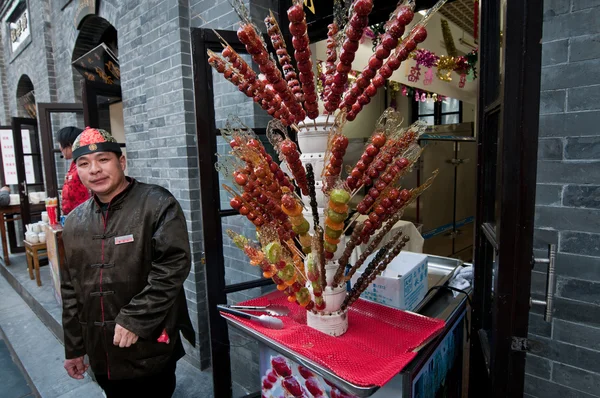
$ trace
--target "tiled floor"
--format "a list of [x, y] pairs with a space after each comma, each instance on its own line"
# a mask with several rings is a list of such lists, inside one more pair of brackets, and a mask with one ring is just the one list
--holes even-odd
[[14, 360], [6, 344], [1, 335], [0, 336], [0, 380], [3, 380], [0, 384], [0, 397], [7, 398], [26, 398], [35, 397], [31, 387], [30, 387], [24, 374]]

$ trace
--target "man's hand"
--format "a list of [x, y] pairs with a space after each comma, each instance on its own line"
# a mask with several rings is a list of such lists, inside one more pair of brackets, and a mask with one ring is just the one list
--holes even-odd
[[89, 366], [89, 365], [84, 363], [84, 356], [76, 358], [65, 360], [64, 364], [64, 368], [65, 368], [69, 376], [75, 379], [83, 379], [85, 373]]
[[121, 348], [129, 347], [137, 342], [138, 336], [134, 333], [126, 329], [118, 324], [116, 324], [115, 328], [115, 332], [113, 342], [114, 346], [118, 346]]

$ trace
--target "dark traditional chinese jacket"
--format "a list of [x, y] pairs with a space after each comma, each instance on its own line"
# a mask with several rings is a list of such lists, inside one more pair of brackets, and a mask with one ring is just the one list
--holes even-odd
[[[185, 218], [177, 201], [168, 191], [158, 186], [145, 184], [129, 179], [130, 183], [126, 190], [115, 197], [103, 213], [101, 204], [95, 196], [74, 210], [66, 220], [63, 235], [67, 265], [61, 270], [64, 340], [67, 360], [88, 354], [93, 373], [106, 375], [115, 380], [147, 376], [160, 371], [173, 356], [181, 357], [184, 353], [173, 350], [182, 345], [179, 341], [179, 330], [194, 345], [195, 337], [189, 317], [183, 284], [190, 271], [190, 252]], [[113, 345], [115, 322], [139, 336], [138, 342], [128, 348], [120, 348]], [[171, 339], [169, 344], [156, 342], [164, 329]]]
[[77, 172], [75, 162], [72, 162], [68, 172], [67, 173], [63, 187], [61, 200], [61, 204], [63, 215], [67, 215], [75, 208], [90, 198], [89, 190], [81, 182]]

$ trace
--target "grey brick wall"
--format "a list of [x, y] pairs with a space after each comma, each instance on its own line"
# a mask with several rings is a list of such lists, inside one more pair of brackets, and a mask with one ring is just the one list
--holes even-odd
[[[551, 323], [544, 323], [539, 306], [533, 306], [530, 318], [530, 338], [538, 342], [540, 347], [527, 356], [526, 397], [600, 397], [600, 126], [600, 76], [597, 72], [600, 61], [600, 0], [546, 0], [544, 14], [543, 56], [538, 175], [534, 245], [537, 258], [546, 255], [547, 244], [553, 243], [558, 245], [556, 289], [554, 319]], [[546, 276], [544, 267], [536, 266], [532, 280], [532, 297], [542, 299], [545, 291]]]
[[[50, 0], [36, 0], [29, 3], [29, 18], [31, 42], [18, 50], [15, 54], [11, 54], [9, 33], [6, 27], [6, 18], [10, 15], [2, 15], [3, 22], [1, 31], [4, 61], [4, 66], [2, 75], [3, 83], [3, 96], [5, 111], [5, 120], [7, 124], [11, 116], [28, 116], [22, 107], [17, 104], [17, 86], [20, 78], [25, 74], [29, 77], [34, 87], [37, 102], [50, 102], [56, 100], [55, 79], [50, 18]], [[7, 7], [6, 11], [11, 10]]]

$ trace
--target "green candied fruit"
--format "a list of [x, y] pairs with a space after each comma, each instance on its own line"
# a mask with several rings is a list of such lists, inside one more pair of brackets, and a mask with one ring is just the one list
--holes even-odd
[[302, 223], [296, 226], [293, 226], [292, 229], [295, 233], [299, 235], [303, 235], [305, 234], [309, 231], [310, 227], [310, 226], [307, 220], [305, 219]]
[[248, 239], [241, 235], [237, 235], [234, 239], [233, 237], [233, 243], [240, 249], [244, 249], [244, 248], [248, 243]]
[[312, 252], [312, 248], [309, 246], [305, 246], [307, 247], [303, 247], [302, 250], [305, 254], [310, 254]]
[[315, 254], [311, 253], [306, 256], [306, 266], [309, 268], [314, 267], [314, 255]]
[[330, 238], [336, 239], [340, 237], [342, 235], [343, 231], [343, 230], [336, 231], [327, 226], [326, 225], [325, 232]]
[[292, 264], [288, 263], [283, 269], [279, 271], [277, 275], [278, 275], [282, 280], [287, 281], [291, 280], [294, 276], [295, 274], [295, 270]]
[[282, 248], [280, 243], [278, 242], [271, 242], [265, 247], [264, 252], [266, 257], [269, 262], [269, 263], [273, 264], [279, 261], [281, 257], [282, 252]]
[[337, 204], [347, 204], [350, 200], [350, 194], [346, 191], [342, 189], [333, 189], [330, 194], [330, 200]]
[[336, 223], [339, 223], [345, 221], [345, 220], [348, 216], [348, 213], [338, 213], [332, 210], [333, 209], [328, 209], [328, 217], [333, 221]]
[[330, 243], [325, 241], [324, 244], [324, 249], [329, 252], [331, 253], [335, 253], [337, 250], [337, 245], [333, 244]]

